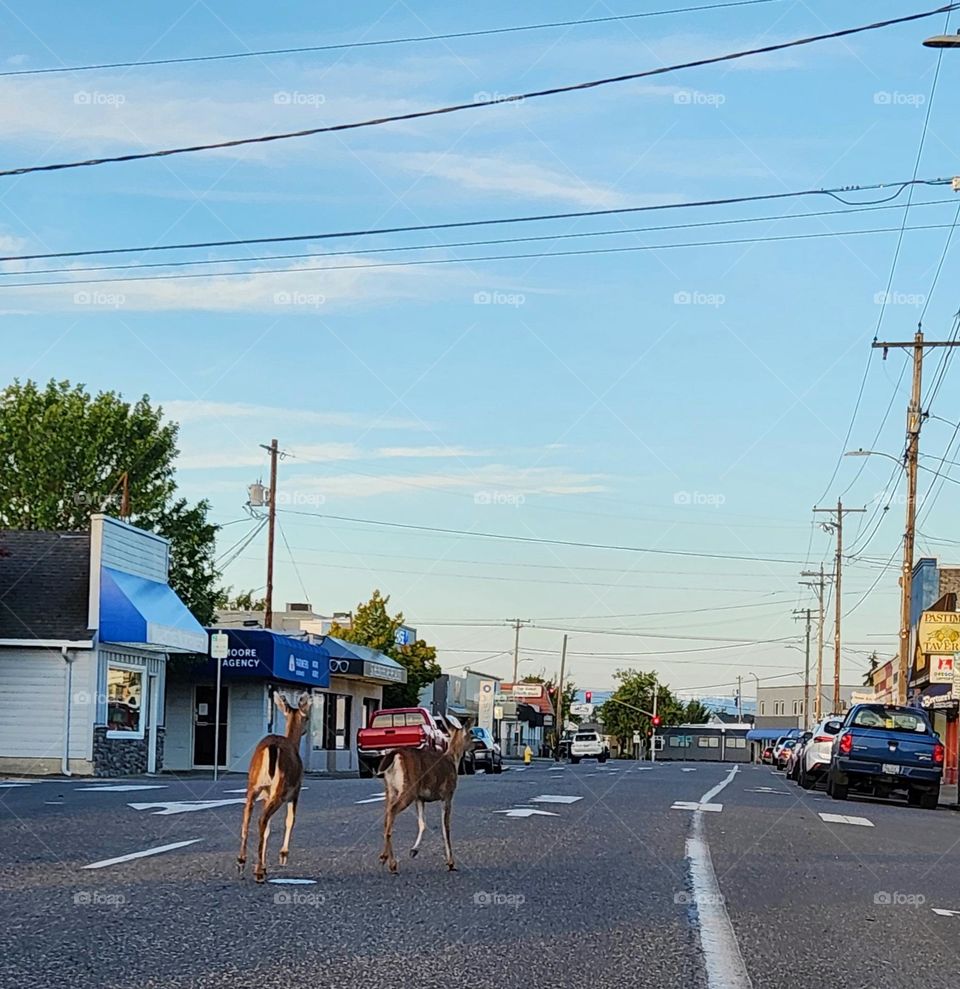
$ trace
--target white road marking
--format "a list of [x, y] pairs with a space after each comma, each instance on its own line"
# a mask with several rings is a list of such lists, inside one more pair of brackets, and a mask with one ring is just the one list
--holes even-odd
[[43, 802], [47, 805], [61, 805], [65, 802], [63, 800], [60, 800], [56, 801], [45, 801]]
[[681, 772], [685, 772], [685, 773], [697, 771], [697, 769], [695, 768], [681, 768]]
[[508, 817], [523, 818], [534, 816], [560, 816], [555, 813], [532, 808], [515, 808], [507, 810], [496, 811], [493, 813], [502, 814]]
[[103, 868], [133, 860], [147, 857], [191, 845], [204, 839], [197, 838], [165, 845], [159, 846], [97, 862], [83, 867], [87, 870]]
[[703, 835], [703, 817], [700, 811], [714, 805], [709, 802], [730, 783], [738, 771], [738, 767], [734, 766], [724, 780], [704, 794], [693, 817], [692, 832], [686, 843], [686, 856], [688, 860], [700, 939], [709, 989], [752, 989], [752, 985], [728, 914], [721, 895], [708, 844]]
[[127, 805], [139, 811], [157, 809], [154, 816], [166, 816], [218, 808], [231, 805], [241, 804], [245, 802], [242, 798], [230, 799], [199, 801], [171, 801], [147, 803], [131, 803]]
[[723, 804], [705, 802], [675, 801], [671, 809], [692, 811], [721, 812], [723, 808]]
[[864, 826], [867, 827], [874, 827], [873, 823], [867, 819], [862, 817], [835, 814], [820, 812], [819, 817], [825, 822]]
[[355, 804], [370, 804], [380, 802], [385, 800], [385, 794], [380, 794], [373, 797], [361, 800], [355, 801]]
[[267, 880], [269, 883], [287, 885], [309, 885], [316, 884], [317, 881], [313, 879], [297, 878], [275, 878]]
[[960, 916], [960, 911], [940, 908], [931, 908], [934, 913], [940, 916]]
[[570, 796], [545, 794], [532, 798], [531, 803], [546, 803], [571, 804], [583, 799], [581, 796]]
[[167, 788], [167, 785], [127, 784], [120, 784], [116, 785], [108, 785], [77, 787], [75, 792], [127, 792]]
[[745, 792], [763, 793], [784, 794], [788, 794], [789, 791], [786, 791], [769, 787], [759, 787], [757, 788], [748, 788]]
[[26, 787], [30, 785], [29, 783], [0, 783], [0, 788], [6, 789], [21, 788]]

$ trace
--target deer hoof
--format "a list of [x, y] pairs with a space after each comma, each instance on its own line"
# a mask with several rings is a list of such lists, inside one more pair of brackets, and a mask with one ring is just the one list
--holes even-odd
[[398, 868], [398, 864], [396, 860], [389, 862], [389, 872], [393, 875], [397, 875], [399, 871]]
[[245, 860], [238, 858], [236, 865], [237, 870], [238, 874], [242, 877], [244, 873], [245, 865]]
[[381, 863], [385, 863], [388, 861], [388, 857], [387, 853], [381, 853], [379, 856], [379, 862]]
[[419, 850], [416, 848], [411, 848], [410, 853], [410, 857], [414, 859], [417, 855]]
[[451, 862], [447, 862], [448, 871], [458, 871], [455, 864]]
[[279, 864], [282, 866], [286, 866], [288, 859], [288, 852], [281, 852], [279, 856]]
[[259, 884], [263, 884], [266, 879], [266, 872], [257, 870], [254, 874], [255, 881]]

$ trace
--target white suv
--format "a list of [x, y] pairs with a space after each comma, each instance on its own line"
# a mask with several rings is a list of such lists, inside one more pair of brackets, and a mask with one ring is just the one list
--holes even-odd
[[598, 732], [591, 730], [577, 731], [570, 744], [570, 760], [572, 764], [578, 764], [582, 758], [595, 758], [600, 763], [605, 763], [610, 753]]

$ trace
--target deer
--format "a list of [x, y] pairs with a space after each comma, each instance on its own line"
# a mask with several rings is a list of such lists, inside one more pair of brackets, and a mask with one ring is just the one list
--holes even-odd
[[249, 825], [254, 803], [259, 799], [263, 802], [259, 818], [258, 860], [254, 872], [256, 883], [264, 883], [266, 879], [265, 857], [271, 818], [285, 802], [287, 807], [284, 839], [279, 855], [279, 865], [287, 865], [290, 840], [294, 824], [303, 777], [303, 765], [299, 750], [301, 739], [307, 728], [307, 716], [311, 701], [307, 693], [302, 694], [296, 708], [290, 706], [283, 694], [276, 690], [274, 697], [277, 707], [285, 717], [285, 734], [267, 734], [256, 746], [249, 765], [246, 795], [241, 827], [240, 850], [237, 859], [238, 874], [242, 877], [246, 863]]
[[450, 836], [452, 801], [457, 786], [459, 765], [471, 741], [470, 731], [448, 714], [447, 721], [451, 727], [449, 742], [445, 752], [422, 749], [398, 749], [385, 753], [378, 767], [377, 775], [383, 777], [385, 788], [384, 848], [379, 857], [380, 863], [387, 863], [390, 874], [398, 874], [398, 864], [393, 850], [392, 835], [395, 817], [412, 804], [416, 804], [418, 819], [418, 832], [416, 840], [410, 851], [411, 858], [416, 857], [426, 828], [425, 815], [425, 803], [442, 801], [442, 830], [447, 868], [451, 871], [456, 871]]

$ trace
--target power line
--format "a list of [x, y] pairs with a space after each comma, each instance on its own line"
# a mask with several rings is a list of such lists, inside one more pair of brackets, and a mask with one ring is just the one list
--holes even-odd
[[[685, 202], [524, 215], [508, 217], [349, 230], [306, 234], [189, 242], [161, 245], [147, 245], [0, 256], [0, 261], [25, 261], [158, 252], [311, 241], [489, 226], [494, 225], [576, 219], [671, 210], [768, 202], [819, 195], [825, 195], [847, 205], [880, 205], [893, 201], [912, 185], [951, 186], [953, 177], [938, 177], [933, 179], [899, 181], [827, 188], [816, 188], [779, 193], [718, 198]], [[894, 189], [892, 194], [884, 199], [858, 204], [841, 199], [839, 193], [884, 191]]]
[[[139, 282], [159, 282], [194, 279], [239, 277], [255, 275], [286, 275], [304, 272], [376, 269], [392, 269], [434, 265], [471, 264], [482, 261], [500, 261], [565, 257], [580, 257], [694, 248], [797, 241], [861, 235], [872, 235], [896, 232], [896, 227], [843, 231], [833, 231], [791, 235], [778, 235], [650, 245], [583, 249], [568, 251], [547, 251], [506, 254], [484, 255], [462, 258], [435, 258], [355, 264], [313, 265], [296, 267], [248, 269], [222, 272], [182, 273], [147, 276], [41, 280], [4, 283], [3, 288], [22, 288], [64, 285], [121, 284]], [[928, 224], [909, 227], [909, 231], [926, 231], [946, 228], [950, 224]]]
[[801, 562], [797, 560], [743, 555], [710, 553], [610, 544], [555, 539], [449, 528], [367, 519], [292, 509], [277, 509], [282, 513], [389, 528], [433, 532], [448, 535], [464, 536], [535, 544], [560, 545], [579, 548], [588, 548], [683, 557], [732, 560], [752, 562], [779, 563], [795, 565]]
[[[26, 166], [0, 171], [0, 177], [6, 177], [157, 158], [280, 141], [446, 115], [505, 103], [504, 97], [495, 96], [488, 99], [346, 123], [232, 140], [51, 164]], [[663, 75], [686, 69], [708, 66], [808, 45], [822, 41], [857, 35], [895, 25], [912, 22], [957, 9], [960, 3], [952, 3], [931, 10], [827, 33], [636, 72], [516, 94], [506, 99], [514, 102], [551, 96]]]
[[120, 68], [132, 68], [222, 61], [285, 55], [330, 52], [436, 41], [446, 41], [549, 29], [601, 24], [692, 12], [704, 12], [778, 2], [783, 0], [734, 0], [726, 2], [618, 15], [464, 31], [335, 44], [268, 49], [196, 56], [177, 57], [132, 61], [121, 61], [30, 69], [11, 70], [0, 72], [0, 77], [58, 74]]
[[[593, 237], [647, 233], [769, 222], [781, 223], [785, 220], [845, 216], [871, 212], [904, 209], [902, 205], [864, 205], [856, 208], [813, 211], [695, 222], [636, 227], [624, 227], [594, 231], [584, 231], [556, 234], [544, 234], [526, 237], [507, 237], [481, 240], [409, 245], [363, 249], [364, 255], [377, 255], [391, 253], [545, 241], [579, 239]], [[173, 268], [280, 260], [296, 260], [357, 255], [356, 249], [340, 251], [236, 256], [232, 257], [106, 265], [68, 266], [44, 268], [32, 268], [28, 271], [0, 271], [0, 277], [64, 273], [71, 274], [104, 271], [123, 271], [159, 268]], [[953, 204], [953, 199], [930, 200], [918, 205], [928, 206]], [[24, 260], [24, 258], [0, 258], [0, 260]], [[213, 276], [219, 272], [206, 273]]]

